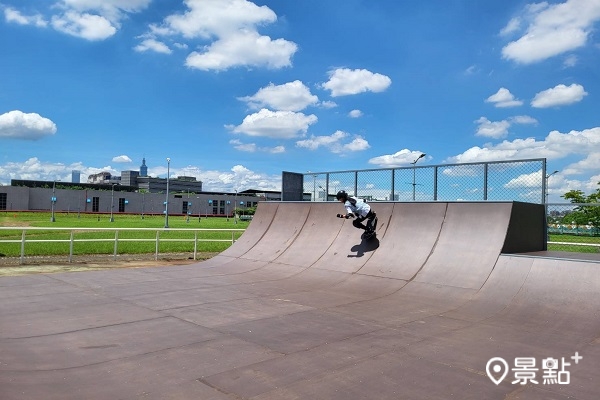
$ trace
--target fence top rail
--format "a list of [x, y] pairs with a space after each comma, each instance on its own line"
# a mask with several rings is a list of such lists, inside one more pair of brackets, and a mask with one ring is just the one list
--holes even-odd
[[600, 206], [600, 203], [546, 203], [546, 205], [551, 206], [559, 206], [563, 207], [567, 206], [580, 207], [588, 206], [589, 207], [596, 207]]
[[416, 165], [399, 167], [379, 168], [356, 170], [341, 170], [335, 171], [307, 172], [301, 174], [305, 176], [333, 174], [345, 173], [366, 172], [401, 170], [407, 169], [408, 170], [416, 169], [439, 168], [455, 167], [460, 166], [465, 166], [505, 164], [513, 164], [522, 163], [541, 162], [543, 163], [547, 160], [544, 158], [536, 158], [532, 159], [525, 159], [509, 160], [495, 161], [481, 162], [459, 163], [446, 164], [428, 165]]
[[34, 227], [14, 226], [8, 227], [0, 226], [0, 230], [42, 230], [46, 231], [50, 230], [77, 231], [146, 231], [185, 231], [189, 232], [206, 231], [236, 232], [242, 232], [246, 229], [232, 228], [160, 228], [128, 228], [122, 227], [108, 228], [100, 227], [96, 228], [88, 227]]

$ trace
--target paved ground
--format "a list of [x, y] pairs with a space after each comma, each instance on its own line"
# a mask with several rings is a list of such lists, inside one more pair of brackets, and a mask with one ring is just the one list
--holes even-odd
[[[600, 260], [567, 260], [541, 251], [531, 255], [505, 253], [524, 244], [533, 252], [539, 240], [521, 224], [527, 218], [535, 226], [536, 212], [507, 203], [453, 203], [375, 204], [379, 219], [378, 238], [365, 243], [348, 221], [335, 219], [336, 204], [263, 203], [247, 232], [229, 250], [203, 263], [174, 266], [31, 275], [0, 278], [0, 399], [343, 399], [598, 399], [600, 391], [597, 381], [600, 371]], [[545, 368], [548, 358], [556, 359], [560, 369]], [[514, 370], [533, 361], [537, 370]], [[499, 357], [487, 368], [498, 384], [489, 379], [486, 369], [489, 360]]]

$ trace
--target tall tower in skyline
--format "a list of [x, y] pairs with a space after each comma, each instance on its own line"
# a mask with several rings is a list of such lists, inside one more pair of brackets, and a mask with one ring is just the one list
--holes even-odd
[[80, 176], [81, 172], [78, 170], [72, 170], [71, 181], [73, 183], [80, 183]]
[[142, 165], [140, 167], [140, 176], [143, 177], [147, 177], [148, 175], [147, 176], [148, 169], [146, 165], [145, 158], [145, 156], [142, 161]]

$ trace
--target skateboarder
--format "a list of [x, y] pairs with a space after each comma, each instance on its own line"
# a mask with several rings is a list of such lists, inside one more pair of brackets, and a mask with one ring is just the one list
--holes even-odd
[[[338, 218], [347, 218], [357, 217], [353, 222], [354, 227], [365, 230], [365, 238], [368, 238], [374, 235], [377, 221], [376, 214], [364, 200], [349, 196], [345, 191], [341, 190], [336, 195], [337, 200], [343, 203], [347, 213], [345, 214], [337, 214]], [[367, 218], [367, 223], [366, 227], [362, 222]]]

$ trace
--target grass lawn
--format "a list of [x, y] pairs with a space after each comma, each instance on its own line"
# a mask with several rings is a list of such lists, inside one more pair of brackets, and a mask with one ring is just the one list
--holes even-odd
[[[147, 216], [114, 214], [114, 222], [110, 222], [110, 214], [100, 214], [55, 213], [55, 222], [50, 221], [51, 213], [15, 212], [0, 213], [0, 226], [14, 228], [7, 230], [0, 230], [0, 240], [21, 240], [23, 228], [29, 227], [40, 228], [48, 227], [55, 228], [69, 228], [73, 230], [45, 230], [31, 229], [26, 232], [25, 256], [46, 255], [69, 255], [71, 231], [75, 240], [87, 240], [83, 242], [73, 242], [73, 254], [112, 254], [114, 250], [114, 242], [117, 228], [135, 229], [118, 232], [118, 254], [129, 254], [152, 253], [156, 252], [156, 229], [160, 229], [158, 234], [160, 239], [159, 253], [193, 252], [195, 237], [199, 240], [198, 251], [210, 253], [223, 251], [231, 245], [232, 240], [240, 237], [243, 231], [193, 231], [199, 229], [245, 229], [250, 222], [230, 218], [212, 217], [204, 218], [169, 215], [169, 229], [165, 229], [165, 216]], [[20, 255], [21, 243], [0, 243], [0, 256], [16, 257]], [[28, 242], [31, 240], [56, 240], [65, 242]], [[132, 241], [132, 239], [144, 239], [144, 241]], [[100, 230], [88, 230], [96, 227]], [[210, 240], [223, 240], [217, 242]]]
[[[561, 242], [561, 244], [548, 244], [548, 250], [573, 252], [590, 253], [600, 253], [600, 236], [571, 235], [567, 234], [551, 234], [547, 237], [549, 242]], [[580, 243], [584, 245], [568, 244], [563, 244], [566, 243]], [[597, 246], [590, 246], [585, 244], [594, 244]]]

